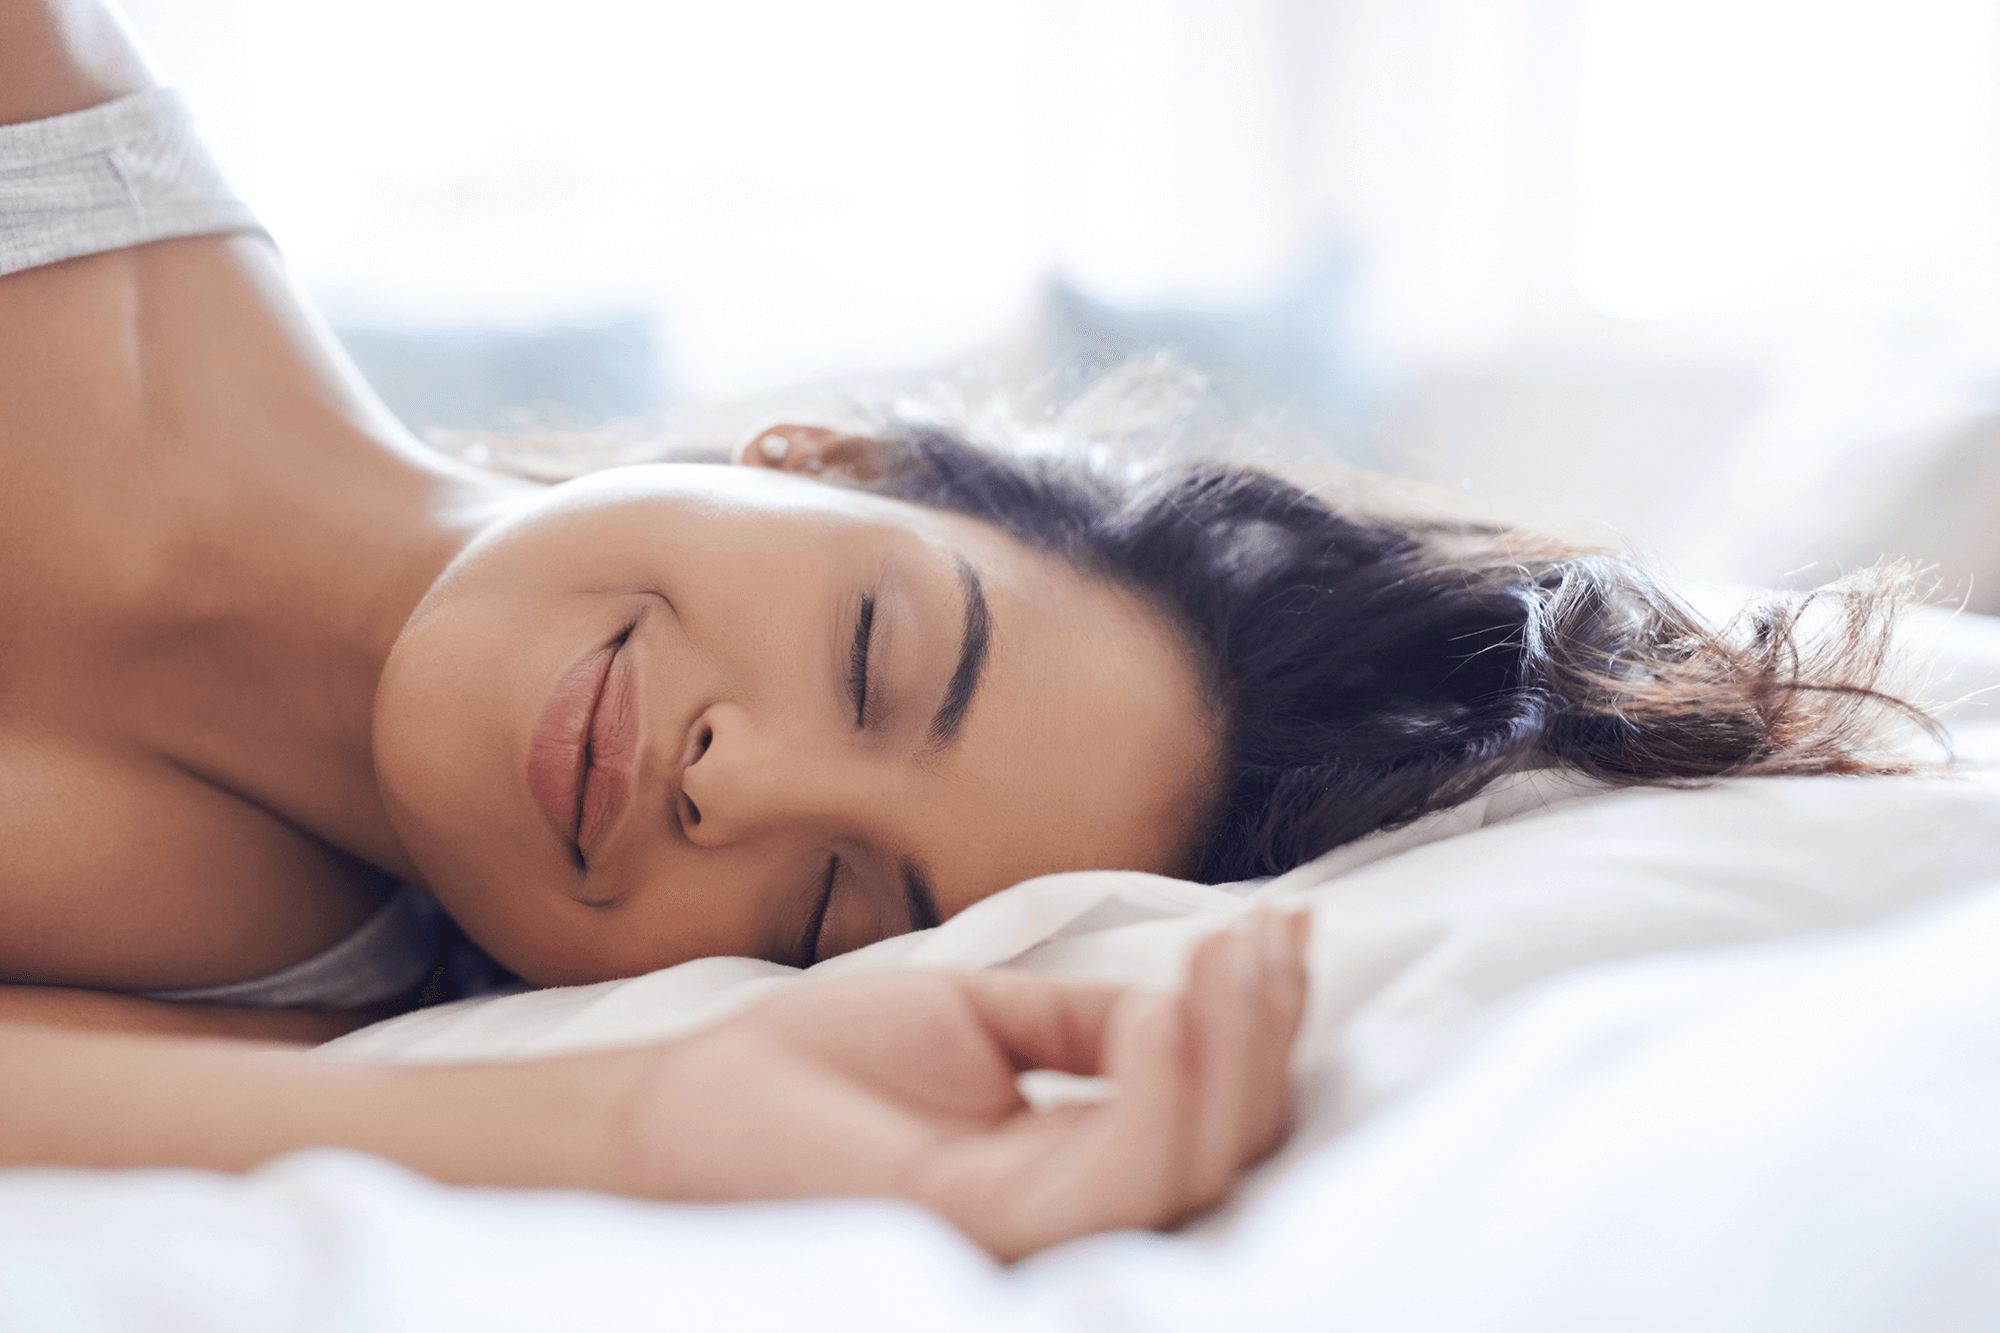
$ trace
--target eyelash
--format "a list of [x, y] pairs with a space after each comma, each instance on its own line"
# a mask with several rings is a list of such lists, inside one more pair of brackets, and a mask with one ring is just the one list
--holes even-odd
[[865, 729], [870, 719], [868, 708], [868, 678], [869, 650], [872, 639], [872, 625], [874, 614], [874, 598], [863, 595], [854, 640], [850, 651], [849, 694], [854, 701], [856, 726]]
[[801, 951], [800, 968], [809, 967], [818, 961], [819, 940], [830, 904], [841, 863], [837, 856], [830, 857], [818, 901], [808, 921]]

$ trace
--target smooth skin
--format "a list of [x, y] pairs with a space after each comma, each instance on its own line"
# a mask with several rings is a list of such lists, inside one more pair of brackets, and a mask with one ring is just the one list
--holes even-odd
[[[1210, 800], [1216, 745], [1184, 650], [1157, 611], [1069, 573], [977, 523], [803, 481], [868, 465], [865, 442], [800, 425], [776, 428], [795, 447], [746, 460], [769, 471], [640, 469], [548, 491], [458, 467], [415, 442], [368, 391], [260, 236], [167, 241], [0, 277], [0, 846], [0, 1070], [35, 1096], [0, 1101], [0, 1162], [245, 1167], [311, 1143], [371, 1149], [448, 1181], [593, 1187], [667, 1199], [875, 1193], [927, 1203], [1004, 1258], [1104, 1226], [1163, 1225], [1213, 1202], [1283, 1132], [1288, 1054], [1304, 1001], [1303, 922], [1260, 917], [1199, 947], [1186, 993], [1163, 998], [1012, 976], [882, 975], [796, 989], [693, 1038], [640, 1051], [500, 1067], [417, 1070], [334, 1064], [271, 1048], [346, 1031], [373, 1015], [170, 1004], [129, 994], [263, 976], [326, 948], [367, 919], [397, 878], [431, 887], [478, 940], [538, 982], [616, 977], [711, 952], [792, 958], [819, 870], [838, 864], [817, 957], [907, 929], [901, 868], [922, 864], [943, 917], [1027, 874], [1090, 866], [1178, 870]], [[634, 802], [584, 868], [532, 801], [521, 752], [547, 690], [594, 634], [644, 606], [641, 756]], [[86, 0], [0, 0], [0, 124], [77, 111], [152, 84], [114, 11]], [[973, 567], [991, 602], [991, 658], [951, 745], [927, 740], [965, 617], [962, 569]], [[1111, 1074], [1119, 1090], [1104, 1106], [1035, 1113], [1019, 1103], [1013, 1073], [1036, 1065]], [[850, 718], [837, 669], [864, 596], [882, 612], [877, 713]]]
[[[908, 928], [903, 867], [924, 867], [941, 919], [1017, 879], [1062, 868], [1180, 869], [1207, 808], [1217, 745], [1185, 648], [1157, 611], [970, 520], [784, 475], [839, 456], [836, 440], [802, 427], [783, 468], [633, 467], [546, 489], [459, 467], [410, 439], [359, 379], [260, 236], [168, 240], [0, 278], [0, 439], [11, 484], [0, 492], [0, 663], [0, 982], [43, 988], [0, 998], [0, 1011], [65, 1006], [53, 989], [124, 992], [205, 987], [267, 975], [328, 948], [367, 918], [397, 878], [432, 889], [478, 942], [536, 983], [599, 981], [716, 953], [794, 961], [831, 870], [822, 957]], [[548, 693], [574, 661], [644, 611], [639, 791], [586, 882], [529, 790], [528, 739]], [[117, 26], [91, 7], [7, 4], [5, 94], [14, 116], [60, 111], [142, 85]], [[976, 566], [992, 607], [991, 652], [955, 745], [922, 744], [962, 633], [961, 562]], [[880, 610], [867, 724], [858, 726], [844, 689], [854, 611], [866, 597]]]

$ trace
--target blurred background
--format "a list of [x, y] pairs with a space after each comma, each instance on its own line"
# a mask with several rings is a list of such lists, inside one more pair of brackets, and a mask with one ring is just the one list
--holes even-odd
[[1946, 589], [2000, 611], [2000, 288], [1995, 136], [2000, 0], [566, 0], [561, 6], [500, 0], [126, 0], [135, 25], [365, 372], [416, 431], [465, 452], [494, 430], [669, 443], [728, 436], [755, 409], [836, 386], [967, 382], [1055, 405], [1106, 369], [1165, 348], [1238, 423], [1297, 452], [1601, 517], [1681, 576], [1738, 583], [1812, 582], [1894, 550], [1936, 562]]

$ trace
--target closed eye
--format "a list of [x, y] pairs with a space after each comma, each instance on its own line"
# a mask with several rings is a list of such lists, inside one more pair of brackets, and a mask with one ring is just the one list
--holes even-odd
[[854, 704], [857, 728], [865, 728], [870, 720], [867, 706], [869, 697], [868, 682], [869, 651], [871, 642], [875, 604], [872, 596], [864, 595], [861, 601], [854, 637], [850, 650], [849, 683], [850, 697]]
[[820, 938], [831, 901], [840, 865], [839, 857], [829, 857], [827, 868], [815, 906], [807, 922], [795, 965], [801, 968], [811, 967], [818, 960]]

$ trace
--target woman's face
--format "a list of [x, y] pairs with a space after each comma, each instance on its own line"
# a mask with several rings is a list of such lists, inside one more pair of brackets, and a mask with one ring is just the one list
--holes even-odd
[[672, 465], [615, 469], [557, 487], [480, 536], [445, 572], [411, 617], [382, 677], [375, 712], [376, 768], [392, 820], [430, 889], [481, 946], [533, 983], [562, 985], [632, 975], [702, 956], [739, 955], [803, 964], [946, 918], [995, 891], [1041, 873], [1088, 868], [1181, 869], [1212, 790], [1218, 749], [1192, 666], [1177, 632], [1144, 600], [1086, 577], [977, 520], [760, 469]]

